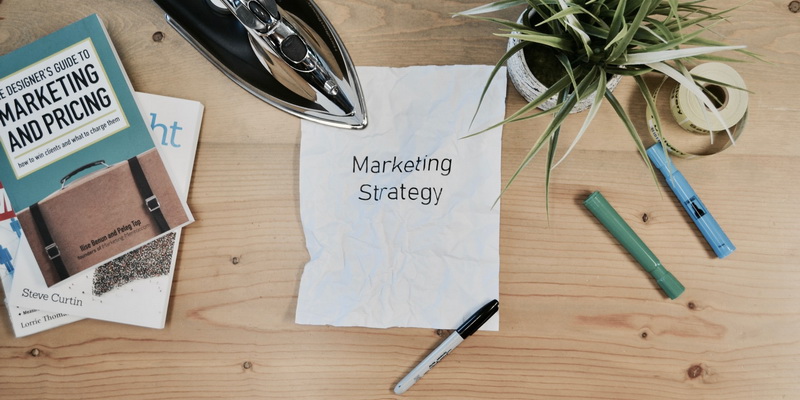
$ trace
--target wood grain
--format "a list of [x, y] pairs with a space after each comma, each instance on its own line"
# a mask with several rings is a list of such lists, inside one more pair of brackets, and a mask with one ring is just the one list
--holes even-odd
[[[716, 30], [727, 42], [744, 44], [770, 61], [735, 64], [752, 91], [748, 128], [735, 147], [707, 159], [675, 161], [739, 249], [728, 258], [717, 260], [661, 180], [655, 184], [611, 108], [602, 109], [592, 128], [553, 176], [549, 222], [544, 207], [544, 162], [536, 158], [501, 200], [501, 331], [476, 334], [402, 397], [414, 399], [800, 399], [800, 230], [797, 128], [800, 124], [797, 93], [800, 88], [800, 15], [790, 12], [787, 0], [747, 2]], [[155, 330], [87, 320], [16, 340], [6, 318], [0, 318], [0, 399], [391, 399], [393, 385], [448, 333], [422, 329], [370, 329], [296, 325], [293, 321], [300, 275], [308, 258], [299, 214], [298, 191], [299, 120], [266, 105], [234, 86], [167, 25], [159, 8], [151, 1], [39, 1], [5, 0], [0, 3], [0, 55], [94, 12], [103, 18], [136, 90], [198, 100], [207, 106], [189, 203], [197, 221], [184, 232], [166, 329]], [[318, 1], [338, 30], [357, 65], [391, 66], [467, 64], [493, 64], [503, 51], [504, 40], [490, 36], [495, 27], [450, 14], [479, 5], [481, 1], [364, 0]], [[580, 204], [587, 194], [599, 189], [688, 290], [677, 300], [666, 299], [633, 260]], [[503, 135], [503, 177], [509, 178], [547, 121], [535, 120], [507, 126]], [[632, 82], [624, 80], [616, 92], [644, 130], [644, 104]], [[510, 85], [506, 101], [510, 113], [524, 103]], [[565, 136], [581, 127], [581, 115], [565, 124]], [[730, 3], [713, 0], [711, 4], [724, 9]], [[561, 140], [562, 153], [571, 140]]]

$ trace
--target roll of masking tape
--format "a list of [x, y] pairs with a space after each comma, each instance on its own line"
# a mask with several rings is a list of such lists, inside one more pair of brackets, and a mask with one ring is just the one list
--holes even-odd
[[[710, 111], [702, 101], [683, 85], [677, 84], [669, 96], [670, 109], [677, 124], [686, 131], [701, 134], [709, 134], [712, 141], [714, 132], [727, 131], [730, 141], [711, 153], [699, 154], [683, 151], [668, 142], [655, 123], [654, 112], [648, 106], [647, 111], [648, 126], [652, 135], [658, 140], [664, 142], [671, 153], [677, 156], [687, 158], [701, 157], [717, 153], [729, 147], [741, 135], [747, 118], [748, 96], [744, 81], [740, 75], [731, 67], [725, 64], [714, 62], [699, 65], [690, 71], [698, 83], [707, 90], [703, 91], [716, 107], [719, 117]], [[658, 94], [666, 79], [653, 92], [654, 103], [658, 98]]]
[[[742, 119], [748, 107], [748, 93], [745, 89], [745, 83], [741, 76], [730, 66], [720, 63], [704, 63], [692, 69], [691, 73], [706, 90], [706, 94], [716, 106], [721, 118], [716, 118], [702, 102], [683, 85], [679, 85], [674, 88], [670, 97], [670, 107], [677, 123], [687, 131], [704, 134], [729, 129]], [[725, 84], [731, 87], [719, 85], [713, 82], [714, 81]]]

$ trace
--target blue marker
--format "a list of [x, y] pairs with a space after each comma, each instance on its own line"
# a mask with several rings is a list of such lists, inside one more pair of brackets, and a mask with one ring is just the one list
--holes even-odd
[[669, 158], [665, 156], [665, 152], [660, 142], [647, 149], [647, 153], [652, 163], [664, 176], [666, 181], [689, 215], [719, 258], [723, 258], [732, 253], [736, 248], [723, 231], [684, 177], [675, 167]]

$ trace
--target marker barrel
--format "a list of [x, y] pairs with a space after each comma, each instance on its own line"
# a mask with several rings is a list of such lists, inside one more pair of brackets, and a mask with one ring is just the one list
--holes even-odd
[[685, 289], [683, 285], [668, 271], [664, 267], [659, 260], [632, 229], [606, 200], [599, 191], [594, 191], [583, 203], [606, 228], [648, 273], [655, 279], [657, 283], [671, 299], [677, 298]]
[[449, 337], [438, 346], [396, 385], [393, 392], [398, 395], [403, 394], [454, 349], [464, 340], [457, 332], [453, 332]]
[[653, 164], [665, 178], [667, 184], [681, 203], [683, 207], [700, 231], [715, 253], [719, 258], [723, 258], [732, 253], [736, 248], [724, 232], [680, 171], [678, 171], [666, 155], [661, 143], [657, 143], [646, 150], [648, 155]]

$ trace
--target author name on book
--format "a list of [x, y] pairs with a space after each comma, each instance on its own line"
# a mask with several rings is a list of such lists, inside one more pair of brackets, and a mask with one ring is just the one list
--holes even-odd
[[51, 294], [33, 291], [28, 288], [23, 288], [22, 297], [27, 298], [36, 299], [46, 301], [50, 301], [54, 303], [64, 304], [74, 306], [83, 307], [83, 301], [75, 297], [71, 297], [63, 296], [56, 292]]

